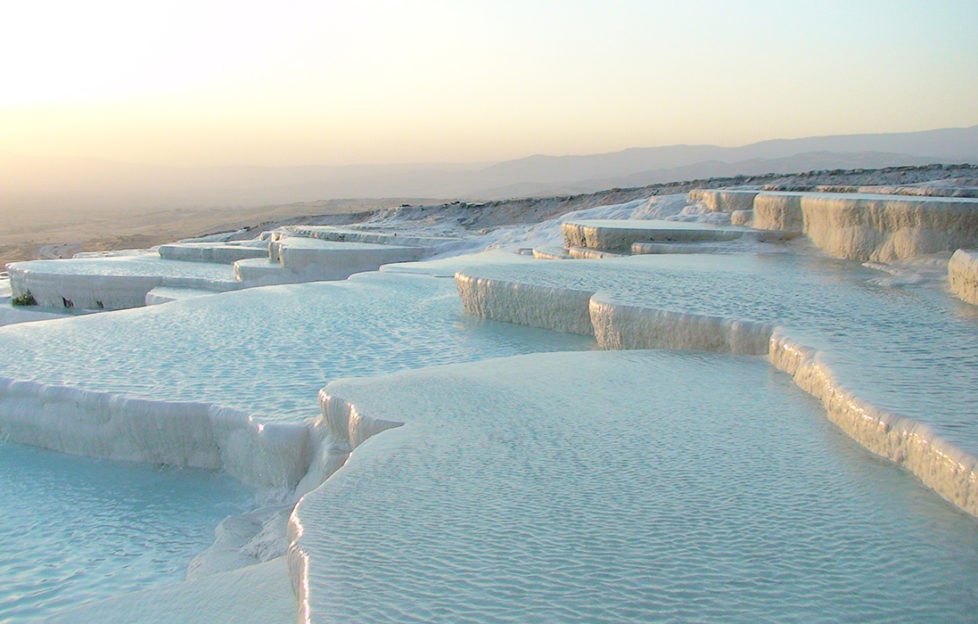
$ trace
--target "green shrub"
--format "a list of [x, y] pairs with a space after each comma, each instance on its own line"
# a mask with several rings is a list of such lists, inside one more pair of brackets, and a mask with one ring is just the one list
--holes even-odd
[[20, 295], [11, 299], [12, 305], [19, 306], [30, 306], [37, 305], [37, 301], [29, 290]]

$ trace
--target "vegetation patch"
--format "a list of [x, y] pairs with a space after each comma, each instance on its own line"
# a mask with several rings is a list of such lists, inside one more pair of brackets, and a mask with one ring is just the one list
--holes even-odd
[[13, 297], [11, 301], [12, 305], [19, 306], [32, 306], [37, 305], [37, 301], [29, 290], [18, 296]]

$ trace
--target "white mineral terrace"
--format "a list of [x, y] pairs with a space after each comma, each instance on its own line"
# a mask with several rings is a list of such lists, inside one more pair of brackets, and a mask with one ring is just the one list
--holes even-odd
[[956, 305], [941, 289], [929, 287], [890, 289], [878, 287], [879, 273], [843, 262], [786, 253], [777, 254], [648, 256], [587, 262], [574, 261], [477, 266], [459, 271], [455, 278], [466, 310], [481, 317], [594, 336], [604, 349], [658, 348], [706, 350], [767, 356], [774, 366], [795, 377], [797, 384], [824, 402], [830, 418], [866, 447], [905, 466], [928, 485], [970, 513], [978, 515], [978, 482], [974, 455], [978, 450], [978, 415], [971, 390], [978, 385], [978, 318], [954, 314]]
[[691, 200], [698, 201], [711, 210], [719, 212], [753, 209], [752, 227], [761, 229], [800, 232], [808, 236], [816, 246], [838, 257], [863, 261], [890, 261], [943, 251], [949, 252], [973, 244], [978, 237], [978, 200], [971, 198], [902, 196], [882, 194], [775, 192], [714, 190], [697, 190], [690, 193]]
[[425, 276], [368, 273], [351, 280], [249, 289], [221, 295], [181, 300], [159, 306], [0, 328], [3, 352], [17, 355], [0, 361], [0, 433], [8, 440], [75, 454], [224, 470], [243, 481], [259, 487], [294, 487], [309, 464], [303, 421], [316, 413], [315, 395], [326, 380], [342, 376], [376, 374], [420, 366], [556, 348], [575, 348], [587, 343], [579, 339], [568, 341], [552, 334], [464, 318], [452, 281]]
[[[442, 246], [457, 244], [457, 239], [429, 239], [402, 237], [400, 245], [395, 234], [371, 233], [360, 238], [353, 236], [357, 231], [325, 227], [299, 228], [314, 238], [284, 230], [269, 232], [257, 239], [236, 244], [215, 242], [179, 243], [161, 246], [156, 253], [11, 263], [9, 267], [13, 296], [31, 295], [38, 305], [46, 308], [112, 310], [136, 307], [192, 296], [195, 289], [203, 294], [266, 285], [345, 279], [355, 273], [377, 270], [382, 264], [416, 260], [432, 254]], [[418, 246], [425, 239], [435, 247]], [[363, 242], [366, 238], [391, 244]], [[16, 319], [10, 313], [8, 323]]]
[[978, 251], [972, 250], [959, 249], [952, 256], [948, 265], [948, 273], [951, 291], [965, 301], [978, 305]]
[[[735, 226], [710, 224], [728, 218], [671, 196], [582, 211], [553, 221], [461, 238], [425, 236], [422, 229], [289, 226], [243, 244], [180, 243], [152, 255], [14, 264], [5, 300], [30, 289], [43, 305], [100, 308], [159, 305], [0, 327], [0, 476], [22, 474], [16, 442], [87, 457], [145, 462], [145, 471], [70, 463], [65, 472], [91, 476], [101, 497], [120, 503], [119, 521], [155, 539], [148, 567], [167, 567], [168, 544], [198, 544], [189, 527], [229, 507], [208, 548], [187, 565], [186, 581], [167, 585], [133, 569], [115, 594], [88, 580], [76, 598], [44, 603], [26, 560], [4, 560], [3, 542], [27, 541], [15, 519], [39, 506], [61, 521], [77, 517], [87, 532], [120, 534], [84, 490], [31, 500], [28, 482], [0, 491], [7, 523], [1, 521], [0, 600], [24, 613], [64, 622], [716, 621], [939, 621], [970, 621], [978, 605], [968, 580], [978, 575], [978, 405], [978, 308], [950, 295], [932, 275], [949, 254], [904, 265], [864, 265], [823, 256], [794, 235], [802, 232], [835, 253], [818, 228], [847, 227], [878, 198], [849, 197], [851, 209], [782, 193], [758, 212], [756, 190], [694, 196], [717, 212], [740, 211]], [[878, 209], [883, 236], [872, 241], [876, 259], [968, 234], [970, 211], [925, 202], [908, 208]], [[37, 531], [34, 549], [51, 552], [49, 570], [88, 553], [105, 566], [94, 545], [74, 552], [51, 531]], [[975, 285], [976, 253], [959, 251], [947, 267], [950, 286], [962, 300]], [[189, 520], [155, 505], [162, 498], [192, 501], [211, 492], [215, 503]], [[513, 250], [431, 259], [476, 244]], [[242, 512], [241, 483], [260, 493]], [[292, 282], [308, 279], [341, 280], [246, 288], [265, 281]], [[835, 236], [863, 250], [867, 234]]]
[[696, 243], [666, 242], [636, 242], [631, 245], [631, 252], [633, 255], [650, 254], [675, 254], [698, 253], [724, 253], [733, 250], [731, 245], [718, 244]]
[[149, 291], [159, 286], [188, 287], [211, 291], [225, 291], [240, 288], [242, 284], [235, 281], [228, 265], [200, 262], [189, 262], [163, 259], [156, 253], [137, 255], [79, 258], [67, 260], [42, 260], [12, 263], [8, 267], [14, 296], [30, 293], [40, 306], [50, 308], [73, 308], [114, 310], [142, 306]]
[[539, 247], [537, 248], [533, 248], [532, 253], [533, 257], [537, 259], [552, 260], [559, 260], [570, 259], [571, 257], [567, 249], [560, 247]]
[[159, 246], [159, 256], [165, 259], [200, 262], [207, 262], [231, 264], [238, 260], [250, 258], [268, 257], [267, 245], [262, 241], [247, 241], [239, 243], [202, 242], [198, 243], [177, 243]]
[[146, 306], [153, 305], [214, 294], [213, 292], [194, 288], [188, 288], [160, 286], [154, 288], [146, 293], [144, 302]]
[[607, 251], [628, 251], [634, 242], [672, 242], [725, 241], [737, 239], [749, 232], [746, 228], [718, 227], [707, 224], [660, 220], [574, 220], [562, 224], [565, 248], [576, 247]]
[[[343, 242], [296, 236], [275, 237], [268, 247], [268, 261], [272, 266], [279, 265], [291, 276], [287, 281], [313, 281], [345, 279], [355, 273], [374, 271], [384, 264], [417, 260], [431, 253], [430, 249], [424, 247], [356, 242]], [[235, 263], [235, 274], [244, 277], [246, 261]], [[253, 272], [262, 262], [258, 260], [252, 260], [247, 265]]]
[[415, 260], [429, 254], [429, 250], [420, 247], [387, 245], [352, 242], [338, 242], [301, 237], [283, 237], [274, 239], [269, 245], [269, 257], [261, 259], [257, 258], [236, 261], [233, 266], [235, 278], [250, 286], [345, 279], [355, 273], [377, 270], [382, 264]]
[[754, 190], [720, 189], [695, 189], [689, 192], [689, 199], [700, 203], [713, 212], [728, 212], [752, 210], [754, 198], [760, 191]]
[[[978, 572], [978, 534], [969, 518], [935, 526], [944, 505], [900, 471], [872, 459], [825, 420], [817, 403], [781, 376], [772, 376], [762, 359], [709, 354], [635, 351], [539, 354], [412, 371], [385, 377], [337, 381], [321, 392], [324, 425], [338, 440], [357, 447], [346, 466], [300, 501], [291, 517], [289, 558], [299, 602], [299, 622], [467, 622], [500, 621], [620, 622], [683, 621], [754, 622], [772, 617], [786, 621], [885, 621], [968, 620], [974, 600], [960, 582]], [[385, 421], [405, 423], [366, 440], [363, 431]]]
[[411, 246], [444, 249], [449, 249], [461, 242], [457, 238], [425, 236], [352, 227], [345, 228], [332, 226], [309, 226], [295, 225], [282, 228], [286, 233], [299, 236], [337, 242], [355, 242], [386, 245]]

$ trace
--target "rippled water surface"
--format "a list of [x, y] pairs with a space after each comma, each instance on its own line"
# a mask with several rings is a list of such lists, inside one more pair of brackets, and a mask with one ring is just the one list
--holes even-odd
[[973, 453], [978, 453], [978, 402], [973, 391], [978, 387], [978, 315], [972, 307], [947, 294], [939, 284], [891, 281], [888, 274], [855, 263], [812, 254], [771, 253], [765, 254], [650, 256], [588, 261], [528, 261], [497, 266], [476, 266], [466, 272], [474, 276], [601, 292], [601, 299], [678, 312], [685, 312], [772, 323], [786, 327], [792, 337], [825, 353], [840, 381], [859, 396], [880, 407], [933, 425], [938, 432]]
[[[0, 376], [152, 399], [215, 403], [286, 421], [317, 415], [318, 388], [339, 377], [380, 375], [441, 364], [472, 363], [332, 386], [370, 415], [408, 422], [369, 441], [325, 487], [308, 495], [302, 505], [317, 615], [336, 621], [971, 621], [978, 608], [978, 531], [974, 520], [957, 512], [895, 466], [875, 459], [825, 421], [823, 409], [761, 359], [678, 353], [554, 353], [481, 363], [482, 358], [592, 347], [592, 339], [465, 317], [452, 280], [378, 272], [342, 282], [280, 286], [222, 294], [160, 306], [0, 329]], [[514, 256], [504, 267], [481, 267], [476, 275], [595, 290], [613, 301], [780, 324], [801, 341], [825, 351], [844, 384], [879, 406], [926, 421], [968, 450], [978, 453], [978, 316], [931, 285], [886, 283], [877, 270], [809, 255], [725, 255], [525, 263]], [[22, 617], [180, 577], [191, 556], [210, 544], [214, 525], [249, 497], [239, 486], [217, 475], [71, 458], [0, 444], [0, 619]]]
[[64, 608], [126, 592], [181, 581], [191, 560], [213, 542], [215, 526], [228, 515], [247, 511], [254, 503], [251, 491], [224, 475], [197, 470], [162, 468], [145, 465], [68, 456], [8, 443], [0, 443], [0, 600], [0, 622], [16, 622], [42, 617]]
[[329, 392], [353, 401], [364, 413], [407, 420], [407, 425], [378, 435], [356, 451], [347, 466], [300, 504], [297, 514], [307, 521], [301, 544], [310, 554], [313, 614], [319, 621], [800, 622], [969, 622], [978, 609], [978, 526], [892, 464], [876, 459], [829, 423], [819, 405], [761, 359], [704, 354], [633, 351], [534, 355], [330, 385]]
[[453, 279], [373, 273], [347, 281], [303, 284], [254, 289], [62, 321], [0, 328], [0, 349], [12, 355], [0, 361], [0, 376], [159, 400], [207, 402], [240, 409], [272, 419], [294, 420], [318, 415], [317, 392], [327, 381], [345, 376], [387, 373], [409, 368], [555, 349], [586, 348], [592, 340], [463, 316]]

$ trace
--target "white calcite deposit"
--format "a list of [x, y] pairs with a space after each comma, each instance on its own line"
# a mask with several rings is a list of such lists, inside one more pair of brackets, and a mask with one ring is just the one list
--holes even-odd
[[268, 247], [268, 257], [264, 260], [259, 259], [241, 260], [234, 263], [235, 278], [250, 285], [345, 279], [355, 273], [374, 271], [384, 264], [417, 260], [431, 253], [429, 249], [423, 247], [355, 242], [344, 242], [297, 236], [280, 236], [271, 241]]
[[[839, 257], [858, 260], [888, 261], [955, 249], [967, 245], [978, 237], [978, 200], [953, 198], [896, 198], [892, 196], [885, 199], [870, 196], [853, 198], [814, 195], [800, 198], [805, 225], [804, 231], [815, 245]], [[761, 217], [756, 212], [755, 221]], [[756, 227], [764, 226], [755, 222]]]
[[[403, 372], [392, 376], [334, 381], [322, 391], [323, 419], [334, 423], [335, 438], [354, 449], [344, 468], [301, 500], [291, 516], [289, 557], [301, 622], [557, 621], [648, 622], [672, 616], [682, 621], [754, 621], [775, 612], [784, 620], [926, 620], [935, 616], [968, 619], [970, 601], [945, 579], [971, 576], [978, 567], [972, 523], [934, 525], [931, 508], [944, 506], [933, 496], [927, 505], [906, 509], [906, 500], [926, 490], [850, 443], [825, 420], [817, 403], [781, 376], [772, 377], [763, 359], [715, 354], [632, 351], [538, 354]], [[907, 584], [915, 586], [917, 599], [905, 601]], [[404, 423], [377, 433], [376, 423]]]
[[0, 432], [5, 440], [77, 455], [224, 471], [245, 483], [264, 490], [292, 487], [305, 473], [308, 461], [305, 427], [299, 424], [258, 422], [245, 412], [211, 403], [153, 400], [77, 388], [0, 378]]
[[351, 242], [381, 245], [408, 246], [442, 250], [446, 251], [465, 244], [457, 237], [433, 236], [410, 233], [353, 227], [317, 226], [294, 225], [283, 228], [284, 235], [298, 236], [336, 242]]
[[97, 310], [113, 310], [143, 306], [148, 291], [160, 286], [192, 288], [213, 292], [234, 290], [243, 286], [235, 281], [228, 266], [221, 264], [168, 260], [160, 258], [156, 253], [136, 255], [83, 258], [67, 260], [42, 260], [12, 263], [8, 265], [13, 294], [18, 297], [29, 292], [40, 306], [50, 308], [75, 308]]
[[658, 220], [584, 220], [567, 222], [562, 225], [565, 247], [586, 248], [603, 251], [628, 251], [634, 242], [682, 242], [734, 240], [746, 234], [743, 229], [717, 227], [708, 224]]
[[554, 348], [572, 348], [586, 343], [580, 340], [501, 325], [483, 327], [479, 321], [460, 319], [461, 308], [452, 281], [423, 276], [370, 273], [358, 279], [244, 290], [215, 297], [193, 298], [147, 308], [75, 318], [44, 325], [30, 324], [0, 328], [0, 343], [9, 357], [0, 362], [0, 435], [8, 440], [81, 455], [224, 470], [244, 482], [262, 488], [293, 488], [306, 472], [314, 450], [306, 444], [306, 419], [316, 414], [315, 395], [326, 380], [353, 373], [374, 374], [419, 366]]
[[[848, 275], [843, 265], [811, 266], [786, 253], [767, 256], [649, 256], [585, 263], [581, 261], [463, 268], [455, 277], [466, 311], [489, 318], [596, 336], [599, 345], [606, 349], [667, 348], [764, 355], [778, 368], [794, 376], [799, 385], [823, 401], [833, 420], [868, 448], [903, 465], [940, 494], [971, 514], [978, 515], [978, 475], [975, 471], [978, 429], [970, 388], [978, 383], [978, 369], [961, 364], [978, 346], [975, 320], [948, 317], [940, 324], [922, 321], [944, 296], [936, 289], [923, 289], [918, 293], [877, 293], [870, 273]], [[784, 356], [785, 348], [818, 363], [818, 378], [797, 371], [810, 369]], [[935, 402], [906, 389], [921, 385], [942, 398]], [[894, 334], [891, 328], [904, 326], [914, 322], [921, 334], [911, 327]], [[834, 283], [824, 281], [835, 272]], [[922, 353], [920, 343], [930, 343]]]
[[160, 258], [185, 261], [231, 264], [240, 259], [267, 257], [267, 245], [262, 241], [247, 241], [240, 243], [194, 243], [190, 242], [169, 244], [160, 246], [158, 251]]
[[953, 293], [963, 300], [978, 305], [978, 251], [972, 250], [959, 249], [952, 256], [948, 264], [948, 275], [950, 287]]
[[752, 224], [754, 228], [804, 233], [820, 248], [838, 257], [863, 261], [889, 261], [966, 247], [978, 238], [978, 200], [969, 198], [912, 196], [846, 193], [818, 193], [697, 190], [690, 193], [690, 198], [715, 211], [728, 212], [752, 209]]
[[[260, 491], [262, 508], [221, 521], [213, 545], [189, 564], [188, 581], [63, 610], [56, 621], [321, 622], [344, 621], [754, 621], [778, 613], [784, 620], [968, 621], [978, 604], [964, 580], [978, 574], [978, 545], [972, 520], [864, 448], [900, 465], [959, 509], [978, 517], [978, 419], [972, 389], [978, 386], [978, 318], [918, 266], [864, 265], [826, 257], [792, 238], [802, 233], [832, 254], [881, 261], [959, 240], [974, 246], [970, 204], [901, 197], [853, 197], [748, 191], [691, 193], [708, 211], [672, 196], [592, 209], [545, 223], [458, 238], [425, 235], [422, 229], [288, 226], [245, 244], [179, 244], [152, 255], [13, 265], [14, 292], [30, 290], [47, 305], [108, 309], [155, 303], [153, 307], [0, 327], [0, 438], [80, 455], [223, 471]], [[975, 253], [958, 251], [947, 267], [952, 289], [964, 299], [975, 286]], [[466, 246], [518, 249], [439, 259]], [[242, 289], [262, 282], [340, 280]], [[925, 264], [945, 266], [939, 253]]]
[[700, 203], [713, 212], [724, 212], [745, 211], [753, 209], [753, 201], [760, 191], [754, 190], [714, 189], [696, 189], [689, 192], [689, 200]]
[[460, 271], [455, 277], [456, 283], [465, 312], [485, 318], [563, 332], [582, 334], [594, 334], [587, 308], [593, 291], [551, 286], [544, 284], [526, 283], [474, 276]]
[[184, 242], [161, 246], [157, 251], [115, 256], [90, 256], [69, 261], [49, 260], [12, 263], [9, 267], [12, 295], [18, 297], [30, 294], [41, 307], [100, 310], [115, 310], [167, 302], [192, 295], [187, 290], [197, 290], [204, 294], [267, 285], [346, 279], [352, 274], [376, 270], [384, 264], [416, 260], [457, 247], [461, 242], [458, 238], [405, 236], [390, 233], [319, 226], [296, 227], [264, 232], [256, 239], [238, 243], [216, 242]]

